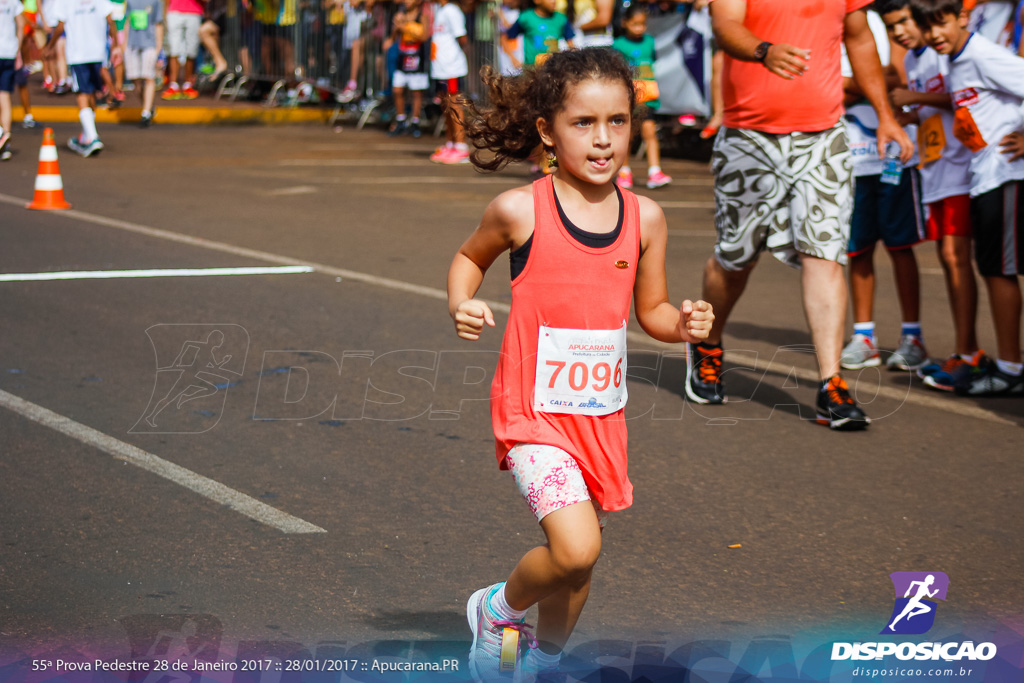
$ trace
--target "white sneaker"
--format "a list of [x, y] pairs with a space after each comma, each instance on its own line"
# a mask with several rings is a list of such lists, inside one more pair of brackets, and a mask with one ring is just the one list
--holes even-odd
[[841, 365], [843, 369], [854, 370], [869, 367], [875, 367], [881, 365], [881, 358], [878, 350], [871, 338], [862, 334], [854, 334], [851, 340], [841, 352]]
[[525, 617], [517, 620], [504, 620], [492, 611], [490, 604], [491, 597], [505, 584], [501, 582], [475, 592], [469, 599], [467, 605], [467, 618], [473, 637], [468, 659], [470, 674], [475, 681], [489, 681], [497, 679], [501, 673], [500, 668], [503, 633], [506, 627], [518, 631], [532, 641], [532, 634], [525, 630], [530, 627], [525, 622]]
[[914, 335], [902, 335], [898, 348], [886, 362], [886, 366], [891, 370], [913, 371], [922, 367], [928, 360], [927, 353], [920, 338]]

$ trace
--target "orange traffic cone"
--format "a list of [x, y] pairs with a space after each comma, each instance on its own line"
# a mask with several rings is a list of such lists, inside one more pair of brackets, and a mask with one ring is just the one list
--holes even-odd
[[53, 210], [68, 209], [72, 207], [64, 198], [62, 179], [59, 170], [56, 145], [52, 128], [46, 128], [40, 152], [37, 176], [35, 183], [35, 192], [33, 201], [27, 205], [27, 209], [46, 210]]

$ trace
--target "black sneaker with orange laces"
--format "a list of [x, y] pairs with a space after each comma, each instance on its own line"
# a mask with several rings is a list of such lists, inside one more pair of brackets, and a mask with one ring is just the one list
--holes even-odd
[[723, 351], [721, 345], [697, 344], [687, 343], [687, 370], [685, 390], [686, 395], [690, 400], [700, 404], [723, 404], [727, 400], [724, 391], [724, 386], [721, 379]]
[[817, 399], [817, 423], [829, 426], [832, 430], [847, 431], [853, 431], [865, 429], [870, 423], [870, 419], [866, 415], [856, 404], [850, 395], [848, 386], [841, 376], [836, 374], [823, 382], [818, 392]]

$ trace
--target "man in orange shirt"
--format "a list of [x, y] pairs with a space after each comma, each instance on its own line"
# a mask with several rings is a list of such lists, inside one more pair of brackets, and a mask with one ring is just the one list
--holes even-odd
[[712, 162], [715, 181], [717, 244], [704, 272], [703, 298], [712, 304], [717, 316], [707, 343], [689, 345], [686, 393], [693, 402], [715, 405], [726, 401], [721, 379], [723, 328], [761, 252], [768, 249], [777, 259], [802, 270], [803, 303], [817, 354], [821, 380], [817, 403], [817, 421], [838, 430], [863, 430], [870, 421], [850, 397], [846, 383], [838, 373], [848, 295], [844, 275], [852, 206], [851, 159], [841, 120], [842, 104], [841, 46], [844, 42], [857, 82], [879, 115], [878, 148], [883, 156], [890, 141], [904, 163], [912, 157], [913, 145], [896, 121], [889, 106], [883, 74], [865, 9], [871, 0], [714, 0], [710, 6], [717, 45], [726, 53], [723, 76], [724, 122], [716, 139]]

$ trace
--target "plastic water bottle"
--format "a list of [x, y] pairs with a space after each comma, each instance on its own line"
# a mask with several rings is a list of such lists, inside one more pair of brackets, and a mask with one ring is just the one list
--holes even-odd
[[899, 185], [901, 180], [903, 165], [899, 157], [900, 149], [898, 144], [894, 142], [890, 142], [886, 148], [886, 154], [883, 165], [883, 170], [881, 176], [881, 182], [893, 185]]

